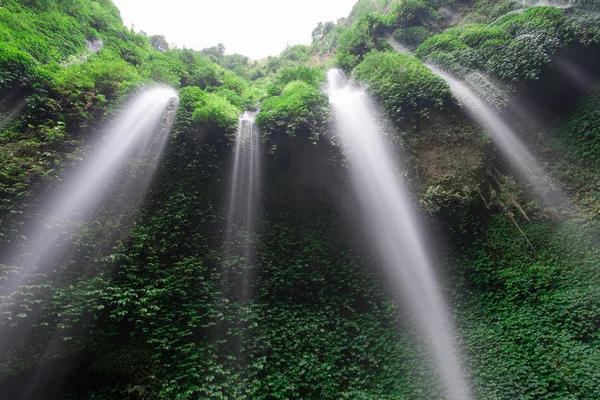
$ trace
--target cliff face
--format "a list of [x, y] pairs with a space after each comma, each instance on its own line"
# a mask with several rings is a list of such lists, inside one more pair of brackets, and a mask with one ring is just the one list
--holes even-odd
[[[341, 67], [373, 96], [378, 118], [398, 159], [398, 178], [407, 181], [428, 232], [429, 246], [453, 319], [476, 399], [596, 399], [600, 360], [600, 92], [597, 82], [600, 22], [594, 4], [528, 7], [509, 1], [451, 1], [359, 2], [345, 25], [336, 25], [309, 46], [292, 46], [277, 56], [255, 63], [240, 55], [225, 55], [219, 46], [199, 51], [151, 47], [152, 39], [125, 29], [111, 1], [8, 2], [0, 8], [0, 198], [0, 307], [0, 389], [11, 398], [192, 399], [202, 398], [429, 399], [444, 396], [415, 318], [389, 280], [369, 233], [362, 229], [360, 208], [350, 190], [346, 157], [332, 128], [336, 122], [322, 88], [328, 67]], [[21, 227], [41, 220], [52, 196], [94, 149], [95, 139], [105, 136], [106, 122], [121, 116], [127, 99], [156, 82], [179, 90], [179, 103], [170, 139], [140, 208], [129, 207], [132, 193], [115, 191], [114, 182], [90, 219], [69, 236], [64, 258], [9, 290], [8, 281], [22, 272], [20, 261], [35, 249]], [[245, 109], [255, 109], [260, 108], [255, 120], [261, 136], [262, 187], [258, 228], [250, 237], [258, 253], [253, 264], [225, 257], [224, 246], [243, 246], [239, 242], [224, 243], [237, 117]], [[523, 179], [488, 127], [482, 127], [452, 85], [435, 73], [436, 67], [467, 85], [522, 142], [552, 180], [538, 197], [534, 182]], [[140, 156], [120, 172], [120, 178], [137, 179], [134, 172], [145, 158]], [[240, 284], [250, 270], [250, 301], [241, 301]], [[104, 42], [100, 50], [82, 59], [88, 39]], [[416, 54], [398, 54], [389, 42], [391, 38]]]

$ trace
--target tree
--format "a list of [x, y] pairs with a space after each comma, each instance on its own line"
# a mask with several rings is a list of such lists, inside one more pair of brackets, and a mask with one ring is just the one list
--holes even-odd
[[313, 42], [317, 41], [329, 33], [335, 26], [335, 24], [331, 21], [329, 21], [325, 23], [319, 22], [317, 26], [312, 32], [312, 38]]
[[205, 56], [209, 57], [212, 61], [220, 65], [222, 64], [223, 59], [225, 51], [226, 48], [225, 48], [224, 44], [220, 43], [218, 45], [203, 49], [202, 52]]
[[322, 37], [323, 25], [322, 21], [321, 23], [320, 21], [317, 26], [312, 32], [312, 40], [313, 42], [316, 41]]
[[151, 37], [151, 45], [155, 48], [162, 52], [169, 49], [169, 47], [168, 43], [163, 35], [155, 35]]

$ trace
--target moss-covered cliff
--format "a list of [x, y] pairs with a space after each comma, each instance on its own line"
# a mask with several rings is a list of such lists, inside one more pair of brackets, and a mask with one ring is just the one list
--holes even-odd
[[[0, 259], [0, 354], [0, 388], [3, 398], [60, 399], [432, 399], [444, 396], [412, 315], [388, 281], [350, 192], [346, 157], [332, 128], [335, 122], [323, 87], [327, 68], [339, 67], [367, 89], [379, 106], [378, 117], [400, 159], [398, 178], [406, 180], [431, 235], [431, 254], [448, 300], [476, 399], [596, 399], [600, 390], [600, 155], [599, 18], [595, 2], [581, 2], [563, 7], [529, 6], [508, 0], [454, 1], [359, 1], [349, 18], [316, 33], [312, 46], [292, 46], [278, 56], [255, 62], [239, 55], [225, 55], [218, 47], [202, 50], [166, 49], [162, 41], [126, 29], [111, 1], [9, 1], [0, 5]], [[137, 91], [156, 82], [177, 88], [180, 99], [173, 131], [151, 187], [139, 210], [125, 207], [120, 215], [110, 213], [116, 203], [127, 204], [127, 197], [116, 194], [100, 206], [90, 221], [69, 237], [69, 256], [46, 272], [34, 275], [15, 290], [5, 284], [19, 271], [19, 258], [4, 259], [17, 249], [24, 258], [34, 246], [20, 231], [25, 224], [40, 221], [51, 195], [89, 153], [105, 125]], [[255, 263], [249, 267], [241, 260], [225, 260], [227, 196], [238, 114], [247, 109], [259, 110], [255, 120], [262, 138], [263, 186]], [[508, 123], [557, 183], [547, 191], [566, 193], [570, 205], [545, 205], [516, 173], [484, 129], [472, 120], [447, 83], [424, 64], [434, 64], [470, 85]], [[251, 301], [239, 301], [239, 282], [245, 268], [252, 269]], [[398, 41], [415, 54], [397, 54], [388, 40]], [[102, 40], [101, 50], [89, 45]]]

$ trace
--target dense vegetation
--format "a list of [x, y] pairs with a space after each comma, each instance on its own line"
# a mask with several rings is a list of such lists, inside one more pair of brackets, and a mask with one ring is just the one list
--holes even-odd
[[[406, 179], [431, 234], [441, 239], [430, 248], [448, 298], [476, 399], [596, 399], [600, 390], [600, 89], [596, 81], [600, 65], [600, 19], [595, 1], [576, 2], [565, 8], [529, 5], [510, 0], [359, 0], [347, 19], [320, 23], [312, 33], [313, 44], [290, 46], [279, 55], [255, 62], [240, 54], [226, 54], [223, 44], [201, 50], [170, 48], [165, 38], [126, 29], [111, 0], [5, 0], [0, 5], [0, 256], [0, 332], [0, 390], [6, 398], [113, 399], [443, 399], [443, 392], [411, 316], [390, 286], [349, 196], [346, 160], [332, 129], [334, 120], [324, 87], [326, 69], [336, 66], [366, 88], [381, 108], [376, 110], [400, 159], [399, 179]], [[139, 90], [156, 83], [177, 88], [180, 101], [170, 141], [140, 210], [125, 207], [129, 198], [115, 189], [90, 220], [69, 237], [68, 256], [48, 271], [34, 275], [11, 292], [3, 285], [20, 272], [19, 260], [4, 260], [15, 247], [25, 259], [35, 245], [20, 230], [52, 206], [46, 202], [87, 155], [106, 125]], [[239, 281], [245, 263], [224, 257], [228, 179], [239, 113], [253, 109], [261, 137], [264, 184], [253, 274], [251, 302], [240, 302]], [[570, 198], [570, 205], [545, 206], [517, 176], [483, 129], [471, 120], [448, 85], [426, 65], [433, 64], [467, 83], [506, 119]], [[415, 54], [397, 54], [394, 40]], [[135, 161], [120, 173], [135, 175]]]

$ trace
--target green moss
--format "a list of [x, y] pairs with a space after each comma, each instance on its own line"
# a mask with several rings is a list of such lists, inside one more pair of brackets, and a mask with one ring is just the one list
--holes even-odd
[[479, 46], [487, 41], [496, 39], [501, 40], [506, 40], [510, 38], [509, 32], [499, 27], [493, 26], [489, 26], [478, 24], [473, 24], [471, 25], [464, 25], [458, 28], [456, 28], [451, 32], [456, 32], [459, 41], [470, 47], [475, 47]]
[[325, 130], [329, 117], [328, 101], [325, 95], [317, 88], [302, 81], [292, 81], [285, 86], [281, 95], [266, 99], [261, 106], [261, 111], [255, 118], [256, 123], [263, 134], [285, 134], [293, 136], [304, 133], [316, 138]]
[[395, 40], [402, 44], [411, 50], [415, 49], [419, 46], [426, 40], [433, 35], [432, 33], [425, 28], [421, 26], [413, 27], [399, 29], [395, 31], [392, 36]]
[[[599, 276], [597, 270], [600, 254], [597, 244], [597, 226], [581, 221], [557, 224], [541, 221], [528, 222], [515, 216], [523, 232], [505, 215], [495, 215], [473, 241], [464, 247], [464, 253], [457, 265], [460, 282], [455, 297], [461, 300], [461, 321], [465, 350], [471, 370], [475, 372], [476, 392], [480, 398], [564, 399], [569, 398], [593, 399], [596, 395], [599, 372], [595, 366], [600, 362], [600, 339], [597, 334], [600, 311]], [[523, 235], [527, 237], [535, 250], [531, 248]]]
[[368, 14], [362, 18], [348, 29], [341, 33], [338, 39], [338, 44], [335, 62], [337, 66], [348, 72], [361, 62], [364, 56], [372, 50], [391, 50], [391, 46], [383, 37], [388, 27], [389, 20], [377, 14]]
[[234, 136], [236, 129], [240, 110], [233, 105], [224, 97], [215, 93], [207, 93], [195, 104], [195, 108], [191, 116], [192, 120], [200, 130], [211, 134], [220, 133], [225, 136]]
[[428, 39], [415, 51], [417, 55], [428, 62], [436, 64], [452, 73], [464, 73], [464, 70], [481, 70], [506, 82], [513, 83], [537, 79], [543, 67], [548, 66], [552, 56], [561, 48], [565, 48], [574, 42], [589, 43], [586, 37], [587, 31], [580, 29], [566, 16], [564, 11], [553, 7], [533, 7], [521, 12], [510, 13], [487, 25], [476, 24], [463, 26], [451, 29], [441, 34]]
[[317, 67], [300, 66], [293, 68], [286, 68], [279, 71], [278, 82], [281, 87], [285, 87], [289, 83], [293, 81], [302, 81], [311, 85], [317, 87], [325, 81], [324, 73], [322, 69]]
[[88, 28], [80, 23], [74, 18], [59, 12], [48, 12], [40, 13], [27, 9], [17, 12], [11, 12], [7, 7], [0, 7], [0, 41], [9, 43], [42, 63], [54, 61], [64, 61], [71, 55], [84, 50], [88, 32]]
[[426, 116], [434, 109], [440, 109], [452, 102], [451, 91], [443, 79], [436, 75], [416, 58], [408, 55], [391, 52], [374, 52], [368, 54], [354, 72], [358, 80], [365, 84], [370, 91], [379, 99], [393, 121], [400, 125], [410, 122], [415, 122]]
[[407, 28], [421, 26], [429, 27], [434, 25], [437, 18], [437, 14], [433, 8], [428, 5], [425, 1], [417, 0], [405, 0], [405, 1], [394, 3], [393, 13], [395, 17], [395, 21], [396, 25], [403, 28]]
[[564, 37], [568, 37], [572, 29], [569, 25], [564, 11], [558, 8], [547, 6], [539, 6], [530, 8], [521, 13], [510, 13], [501, 17], [492, 24], [492, 26], [501, 27], [514, 36], [525, 33], [539, 28], [550, 35], [559, 35]]

